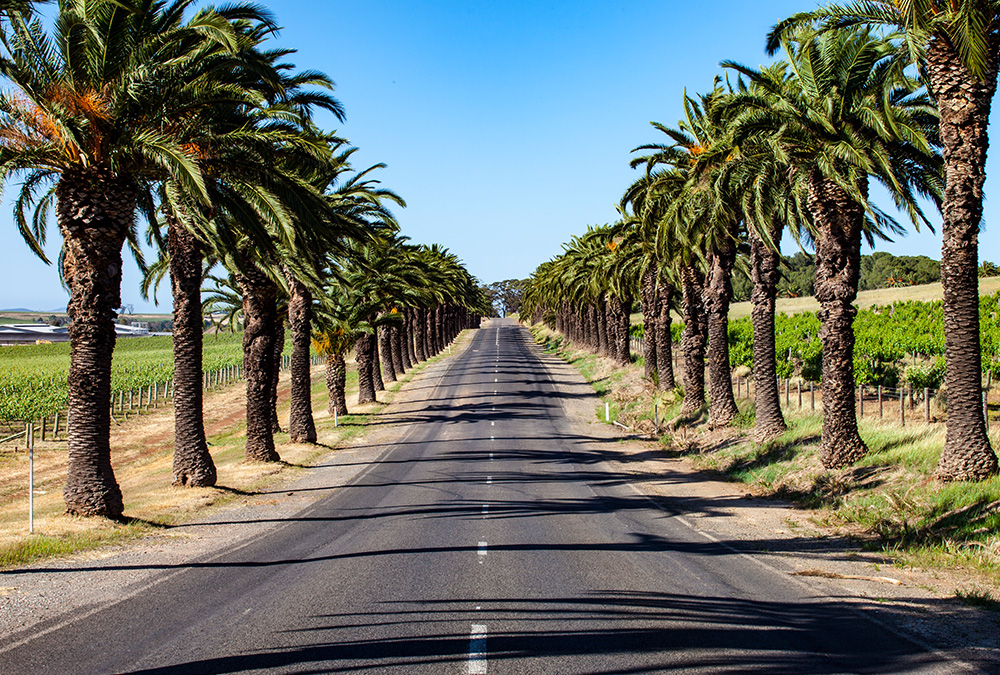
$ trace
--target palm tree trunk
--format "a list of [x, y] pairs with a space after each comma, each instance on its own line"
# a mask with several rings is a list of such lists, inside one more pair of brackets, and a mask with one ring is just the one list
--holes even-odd
[[343, 354], [326, 356], [326, 381], [329, 401], [328, 406], [328, 413], [341, 416], [349, 414], [346, 402], [346, 366]]
[[355, 341], [355, 350], [359, 381], [359, 391], [358, 404], [364, 404], [376, 402], [376, 394], [373, 377], [373, 365], [371, 355], [373, 350], [371, 344], [376, 340], [371, 333], [361, 333]]
[[709, 392], [710, 399], [709, 425], [714, 427], [729, 426], [739, 413], [733, 393], [728, 340], [728, 315], [732, 292], [731, 277], [736, 255], [736, 248], [733, 240], [727, 240], [709, 254], [709, 272], [706, 287], [706, 308], [708, 332]]
[[980, 82], [962, 65], [960, 56], [947, 37], [934, 37], [928, 50], [927, 65], [931, 91], [938, 105], [946, 183], [943, 205], [941, 272], [945, 332], [946, 386], [948, 398], [945, 446], [935, 475], [942, 480], [979, 480], [998, 472], [998, 461], [986, 432], [982, 398], [982, 363], [979, 324], [978, 261], [978, 232], [981, 219], [990, 109], [997, 82], [998, 35], [994, 25], [990, 32], [986, 81]]
[[385, 386], [382, 373], [382, 366], [379, 351], [379, 341], [377, 332], [371, 335], [371, 339], [368, 345], [370, 352], [369, 357], [371, 361], [372, 382], [376, 392], [385, 391]]
[[434, 311], [434, 331], [435, 353], [439, 353], [443, 350], [445, 345], [444, 332], [444, 311], [442, 306], [438, 305]]
[[405, 338], [405, 322], [390, 325], [390, 346], [392, 353], [393, 366], [400, 376], [404, 374], [407, 369], [412, 367], [403, 348], [403, 342]]
[[[810, 175], [807, 204], [817, 229], [815, 286], [815, 296], [822, 308], [816, 313], [821, 323], [819, 335], [822, 346], [822, 389], [823, 421], [820, 452], [823, 465], [829, 468], [839, 468], [852, 463], [867, 453], [868, 449], [859, 434], [856, 418], [853, 357], [855, 338], [853, 330], [853, 321], [857, 311], [853, 304], [857, 294], [860, 265], [861, 230], [864, 222], [863, 208], [841, 188], [814, 169]], [[867, 197], [867, 178], [862, 184], [863, 195]]]
[[672, 318], [670, 311], [675, 291], [674, 286], [660, 273], [657, 283], [658, 306], [660, 314], [657, 323], [656, 348], [657, 378], [657, 388], [663, 391], [673, 390], [676, 386], [673, 364], [673, 347]]
[[423, 308], [416, 308], [411, 311], [411, 320], [413, 333], [414, 351], [417, 361], [421, 362], [427, 360], [427, 355], [425, 347], [425, 332], [422, 312]]
[[253, 269], [238, 277], [238, 282], [243, 294], [243, 309], [245, 324], [243, 340], [243, 356], [246, 379], [246, 440], [245, 455], [247, 460], [271, 462], [281, 460], [275, 449], [273, 434], [273, 396], [275, 371], [274, 362], [277, 316], [276, 299], [277, 287], [261, 270]]
[[610, 352], [609, 347], [611, 340], [609, 334], [609, 330], [607, 316], [607, 303], [605, 294], [600, 294], [597, 301], [598, 317], [598, 337], [597, 354], [603, 356], [608, 356]]
[[381, 325], [378, 329], [378, 346], [383, 375], [386, 382], [397, 382], [395, 367], [392, 355], [390, 329], [389, 325]]
[[657, 323], [659, 316], [659, 310], [656, 291], [656, 270], [651, 266], [642, 274], [640, 291], [641, 297], [641, 307], [643, 315], [643, 340], [644, 374], [645, 379], [655, 382], [657, 378]]
[[208, 448], [203, 419], [203, 320], [201, 300], [202, 256], [197, 239], [171, 214], [167, 214], [169, 259], [173, 302], [173, 337], [174, 375], [173, 379], [174, 425], [173, 486], [203, 487], [215, 485], [217, 478], [216, 468]]
[[609, 325], [613, 324], [612, 334], [615, 342], [612, 346], [612, 357], [619, 365], [630, 365], [631, 359], [629, 340], [630, 336], [630, 320], [631, 298], [622, 298], [613, 294], [609, 299]]
[[122, 247], [128, 230], [134, 220], [136, 193], [132, 180], [100, 166], [64, 171], [56, 190], [58, 223], [64, 240], [63, 277], [71, 293], [69, 304], [71, 351], [68, 379], [68, 475], [63, 494], [68, 514], [119, 518], [123, 512], [122, 494], [113, 474], [110, 458], [110, 439], [111, 363], [116, 338], [114, 324], [117, 309], [121, 306]]
[[425, 342], [424, 347], [428, 358], [429, 358], [437, 354], [433, 340], [433, 308], [427, 308], [423, 310], [424, 314], [423, 318], [424, 324], [424, 338]]
[[274, 346], [274, 351], [272, 359], [272, 374], [270, 404], [270, 413], [273, 433], [279, 433], [282, 431], [277, 413], [278, 393], [282, 355], [285, 341], [285, 334], [284, 323], [281, 317], [278, 316], [276, 311], [276, 319], [274, 325], [275, 334], [273, 346]]
[[595, 302], [592, 302], [587, 305], [587, 349], [593, 352], [597, 352], [599, 340], [598, 337], [598, 327], [597, 306]]
[[[749, 231], [751, 273], [753, 284], [751, 295], [752, 304], [753, 344], [753, 369], [756, 388], [755, 405], [756, 409], [755, 440], [762, 443], [782, 434], [787, 428], [780, 406], [780, 396], [777, 381], [775, 342], [775, 308], [777, 283], [780, 279], [780, 253], [763, 240], [752, 226]], [[770, 239], [774, 247], [780, 242], [782, 226], [780, 222], [775, 222], [771, 228]]]
[[417, 364], [417, 354], [414, 345], [415, 340], [413, 336], [413, 309], [403, 309], [403, 331], [402, 335], [403, 345], [403, 353], [406, 354], [406, 363], [404, 364], [407, 368], [411, 368]]
[[311, 292], [298, 280], [288, 273], [289, 289], [290, 293], [288, 319], [292, 337], [290, 410], [289, 425], [290, 441], [300, 443], [315, 443], [317, 439], [315, 424], [312, 412], [311, 389], [311, 372], [310, 355], [312, 299]]
[[684, 397], [680, 413], [684, 415], [690, 415], [702, 409], [705, 403], [705, 359], [707, 332], [704, 304], [704, 273], [695, 266], [684, 266], [681, 271], [682, 295], [685, 323], [682, 339], [682, 346], [684, 358]]

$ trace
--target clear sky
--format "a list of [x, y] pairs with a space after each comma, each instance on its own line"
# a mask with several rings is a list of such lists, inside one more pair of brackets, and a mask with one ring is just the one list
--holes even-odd
[[[265, 0], [283, 27], [277, 43], [299, 50], [291, 59], [298, 67], [323, 70], [337, 82], [336, 94], [347, 110], [347, 123], [326, 122], [360, 148], [354, 159], [358, 168], [383, 161], [389, 167], [379, 174], [385, 185], [403, 196], [410, 206], [397, 212], [405, 234], [420, 243], [441, 243], [459, 256], [473, 274], [486, 282], [526, 276], [540, 263], [559, 253], [561, 244], [590, 225], [614, 221], [621, 193], [639, 175], [627, 166], [632, 147], [663, 139], [648, 123], [653, 120], [676, 124], [685, 87], [692, 93], [709, 90], [720, 60], [731, 59], [755, 66], [767, 61], [762, 49], [766, 31], [781, 17], [816, 6], [811, 0], [737, 0], [600, 2], [587, 0], [540, 2], [411, 1]], [[0, 308], [19, 307], [47, 310], [66, 305], [55, 269], [37, 262], [19, 238], [7, 202], [0, 209]], [[940, 236], [924, 232], [878, 247], [896, 254], [940, 257]], [[994, 203], [986, 201], [986, 228], [980, 239], [980, 258], [999, 261], [1000, 230], [989, 225], [1000, 216]], [[140, 300], [136, 266], [127, 260], [122, 301], [145, 311], [153, 308]], [[170, 312], [168, 284], [160, 287], [160, 312]], [[52, 257], [57, 253], [58, 231], [52, 224]], [[986, 183], [987, 196], [993, 194], [995, 179]], [[995, 159], [987, 171], [1000, 170]]]

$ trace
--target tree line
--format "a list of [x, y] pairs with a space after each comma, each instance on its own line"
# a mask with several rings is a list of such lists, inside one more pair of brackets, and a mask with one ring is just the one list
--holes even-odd
[[[321, 71], [299, 69], [287, 59], [295, 52], [269, 43], [278, 29], [275, 17], [260, 5], [240, 2], [196, 10], [194, 0], [60, 0], [52, 23], [45, 23], [31, 0], [0, 1], [0, 68], [6, 85], [0, 96], [0, 171], [4, 184], [19, 183], [14, 200], [14, 222], [31, 250], [44, 261], [48, 221], [55, 218], [62, 244], [57, 266], [70, 295], [71, 359], [68, 380], [68, 475], [63, 497], [69, 514], [118, 518], [123, 514], [122, 494], [112, 471], [110, 441], [111, 368], [116, 310], [121, 307], [122, 251], [127, 247], [145, 272], [143, 291], [155, 295], [157, 281], [168, 277], [173, 301], [174, 403], [175, 422], [173, 483], [180, 486], [213, 486], [217, 476], [205, 437], [202, 394], [203, 283], [209, 283], [208, 311], [224, 311], [241, 327], [246, 383], [247, 459], [278, 462], [275, 446], [277, 377], [286, 316], [292, 339], [290, 435], [293, 441], [316, 442], [310, 395], [310, 343], [327, 355], [332, 404], [344, 412], [344, 354], [356, 350], [362, 403], [375, 400], [376, 391], [406, 368], [437, 353], [465, 327], [477, 327], [486, 307], [482, 292], [460, 261], [443, 247], [408, 244], [390, 207], [406, 203], [374, 177], [383, 164], [357, 170], [350, 162], [355, 150], [346, 139], [320, 127], [316, 115], [323, 110], [342, 122], [345, 108], [332, 94], [333, 81]], [[143, 236], [158, 249], [159, 259], [147, 266], [140, 249]]]
[[682, 318], [683, 416], [692, 416], [707, 407], [710, 426], [732, 425], [738, 413], [733, 393], [727, 335], [734, 269], [744, 267], [752, 283], [753, 363], [757, 390], [755, 439], [762, 442], [785, 432], [776, 375], [774, 307], [781, 274], [780, 243], [786, 232], [815, 248], [813, 290], [818, 303], [823, 415], [820, 454], [825, 467], [845, 467], [868, 453], [856, 422], [853, 324], [861, 267], [861, 245], [902, 233], [906, 226], [868, 198], [872, 181], [885, 186], [902, 218], [916, 227], [932, 225], [923, 208], [929, 204], [942, 214], [941, 272], [948, 412], [946, 438], [936, 475], [943, 480], [981, 479], [997, 473], [997, 459], [987, 435], [983, 405], [978, 282], [978, 234], [982, 213], [988, 119], [1000, 60], [1000, 2], [982, 0], [890, 2], [872, 0], [825, 6], [781, 21], [766, 35], [766, 50], [783, 58], [759, 69], [727, 60], [707, 93], [683, 96], [683, 117], [675, 127], [653, 122], [659, 138], [635, 149], [631, 165], [644, 171], [620, 199], [621, 219], [612, 225], [591, 228], [565, 245], [564, 254], [537, 267], [524, 294], [524, 316], [549, 321], [572, 340], [628, 363], [628, 314], [637, 298], [644, 317], [646, 375], [662, 388], [673, 388], [669, 309], [677, 304]]

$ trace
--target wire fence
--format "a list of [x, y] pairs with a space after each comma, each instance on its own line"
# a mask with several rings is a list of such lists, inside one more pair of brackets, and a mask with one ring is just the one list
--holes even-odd
[[[113, 423], [122, 424], [132, 417], [156, 409], [173, 401], [173, 380], [125, 390], [121, 390], [112, 396], [110, 413]], [[0, 445], [11, 443], [18, 444], [23, 440], [26, 448], [28, 443], [29, 425], [33, 425], [35, 436], [41, 441], [52, 441], [65, 440], [68, 431], [66, 427], [66, 410], [34, 420], [16, 420], [0, 422]], [[245, 372], [242, 363], [203, 372], [202, 387], [205, 392], [227, 387], [245, 380]], [[283, 372], [291, 368], [291, 356], [283, 355], [278, 369]], [[326, 361], [323, 356], [310, 356], [311, 366], [321, 365]]]
[[[902, 425], [913, 423], [933, 424], [943, 422], [946, 417], [946, 395], [939, 389], [913, 387], [905, 383], [895, 388], [878, 385], [857, 385], [855, 394], [856, 414], [859, 419], [874, 418], [889, 421], [895, 421]], [[778, 379], [779, 397], [783, 409], [816, 411], [822, 409], [822, 383], [809, 382], [801, 378]], [[737, 399], [756, 400], [756, 385], [753, 377], [733, 375], [734, 394]], [[644, 355], [644, 339], [632, 337], [630, 341], [631, 350], [638, 356]], [[989, 430], [990, 391], [986, 388], [982, 393], [984, 416]], [[673, 364], [676, 372], [678, 361], [678, 350], [673, 350]]]

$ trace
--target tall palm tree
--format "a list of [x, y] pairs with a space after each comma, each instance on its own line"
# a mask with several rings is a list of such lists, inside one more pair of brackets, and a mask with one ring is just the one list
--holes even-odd
[[820, 338], [823, 350], [823, 424], [820, 459], [827, 467], [840, 467], [852, 463], [868, 451], [858, 431], [855, 409], [853, 359], [854, 337], [853, 328], [862, 236], [872, 237], [886, 227], [899, 232], [899, 224], [870, 205], [867, 194], [870, 176], [885, 185], [914, 223], [927, 222], [916, 201], [917, 192], [933, 197], [940, 186], [938, 157], [934, 152], [935, 129], [933, 108], [892, 60], [896, 49], [894, 43], [873, 38], [867, 31], [816, 34], [805, 31], [784, 43], [792, 76], [782, 77], [730, 63], [723, 64], [739, 71], [768, 95], [747, 92], [738, 96], [736, 104], [746, 108], [735, 134], [737, 141], [759, 132], [787, 158], [796, 187], [804, 193], [816, 244], [816, 297], [820, 304]]
[[682, 130], [676, 130], [654, 122], [652, 126], [668, 136], [670, 142], [663, 144], [649, 144], [635, 148], [633, 152], [649, 150], [649, 154], [632, 158], [633, 167], [645, 164], [650, 181], [646, 187], [649, 213], [655, 214], [655, 236], [661, 259], [669, 262], [664, 269], [675, 278], [681, 293], [681, 303], [684, 326], [681, 342], [683, 354], [684, 397], [681, 409], [681, 415], [690, 416], [703, 409], [705, 404], [705, 361], [708, 333], [708, 321], [705, 304], [705, 250], [703, 246], [705, 227], [704, 191], [690, 190], [692, 158], [697, 154], [697, 142]]
[[768, 36], [768, 50], [778, 50], [782, 36], [800, 26], [822, 21], [824, 30], [843, 30], [859, 25], [887, 28], [901, 33], [910, 62], [917, 64], [938, 109], [945, 180], [943, 203], [941, 274], [944, 297], [945, 345], [948, 410], [945, 447], [936, 474], [943, 480], [982, 479], [998, 472], [998, 461], [987, 436], [981, 396], [982, 361], [979, 329], [978, 264], [978, 233], [981, 220], [990, 109], [996, 89], [1000, 54], [1000, 4], [992, 0], [910, 0], [906, 1], [868, 0], [834, 5], [795, 15], [777, 25]]
[[[175, 46], [189, 43], [195, 56], [205, 35], [225, 43], [235, 42], [228, 20], [206, 9], [185, 22], [184, 15], [192, 0], [176, 0], [170, 4], [119, 0], [84, 0], [61, 4], [53, 35], [47, 34], [40, 19], [14, 12], [0, 38], [6, 50], [0, 69], [17, 93], [0, 96], [0, 164], [5, 182], [15, 176], [24, 178], [15, 209], [15, 221], [38, 254], [44, 238], [44, 216], [53, 202], [63, 242], [62, 274], [71, 295], [67, 311], [72, 320], [69, 398], [68, 480], [63, 494], [68, 513], [117, 517], [123, 512], [122, 497], [110, 464], [110, 366], [115, 340], [114, 319], [120, 298], [122, 244], [134, 229], [137, 208], [154, 221], [149, 183], [168, 177], [186, 186], [201, 203], [209, 201], [193, 150], [184, 145], [185, 134], [179, 121], [201, 95], [204, 83], [180, 77], [187, 65]], [[31, 226], [25, 213], [32, 203], [39, 205]], [[54, 187], [38, 199], [38, 192], [47, 186]]]

